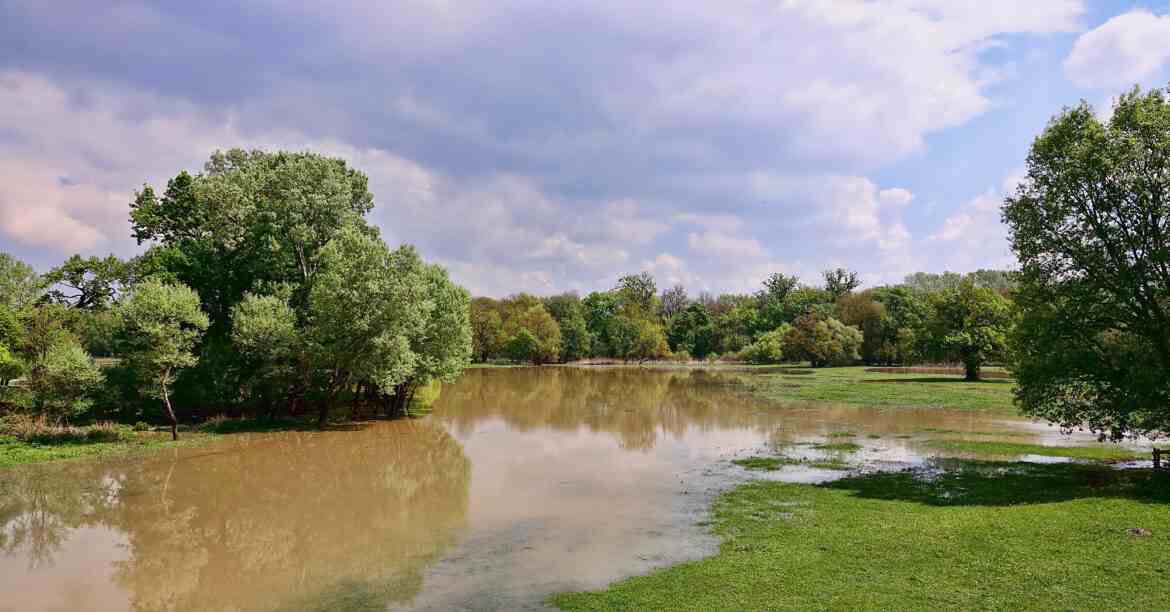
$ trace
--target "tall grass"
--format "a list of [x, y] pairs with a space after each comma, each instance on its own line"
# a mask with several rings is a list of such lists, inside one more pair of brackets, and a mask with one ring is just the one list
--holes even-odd
[[33, 416], [21, 413], [16, 413], [0, 418], [0, 432], [11, 436], [25, 442], [45, 445], [107, 442], [116, 442], [131, 439], [135, 435], [132, 429], [128, 426], [106, 421], [84, 426], [76, 426], [51, 422], [43, 416]]

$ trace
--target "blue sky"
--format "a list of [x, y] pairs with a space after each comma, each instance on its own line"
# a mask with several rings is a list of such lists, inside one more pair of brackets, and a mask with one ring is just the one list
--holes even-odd
[[1103, 108], [1130, 85], [1165, 86], [1170, 80], [1170, 2], [891, 0], [883, 2], [795, 0], [731, 3], [681, 1], [669, 4], [620, 2], [340, 1], [326, 8], [268, 0], [200, 3], [0, 0], [0, 247], [45, 270], [72, 253], [134, 255], [126, 221], [127, 205], [142, 183], [161, 184], [181, 169], [197, 170], [212, 150], [234, 146], [316, 150], [344, 157], [369, 174], [377, 205], [372, 217], [390, 242], [411, 242], [478, 295], [607, 288], [623, 273], [648, 270], [664, 285], [682, 282], [692, 291], [748, 291], [771, 271], [793, 273], [812, 283], [827, 266], [858, 269], [868, 284], [896, 281], [909, 272], [1012, 266], [997, 207], [1022, 172], [1028, 144], [1053, 114], [1083, 98]]

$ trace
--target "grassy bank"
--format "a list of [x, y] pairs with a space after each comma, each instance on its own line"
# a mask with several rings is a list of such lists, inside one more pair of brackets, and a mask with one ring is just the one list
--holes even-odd
[[19, 436], [0, 432], [0, 469], [25, 464], [92, 458], [121, 456], [169, 448], [198, 445], [232, 434], [316, 429], [312, 421], [253, 419], [235, 419], [215, 417], [194, 428], [181, 428], [179, 441], [172, 441], [169, 429], [134, 431], [125, 426], [117, 426], [117, 435], [94, 437], [85, 434], [96, 429], [104, 433], [105, 427], [84, 427], [72, 428], [78, 433], [55, 431], [51, 428], [34, 435]]
[[0, 435], [0, 469], [19, 465], [55, 461], [128, 455], [140, 452], [198, 444], [205, 442], [216, 437], [216, 433], [190, 432], [182, 434], [179, 442], [172, 441], [169, 431], [160, 432], [136, 432], [131, 436], [121, 440], [96, 442], [80, 441], [49, 443], [26, 442], [10, 435]]
[[934, 406], [961, 409], [999, 411], [1007, 413], [1015, 411], [1012, 401], [1013, 380], [1001, 378], [970, 382], [959, 376], [913, 373], [896, 373], [868, 372], [865, 367], [851, 367], [812, 369], [791, 367], [772, 369], [742, 377], [744, 386], [753, 395], [772, 401], [818, 401], [887, 406]]
[[1139, 470], [1116, 471], [1097, 465], [1044, 465], [967, 461], [939, 461], [944, 471], [883, 473], [851, 477], [820, 486], [755, 481], [721, 496], [714, 509], [714, 531], [724, 539], [716, 556], [617, 583], [603, 592], [558, 594], [550, 601], [565, 610], [851, 610], [1010, 609], [1014, 610], [1165, 609], [1170, 606], [1170, 574], [1165, 554], [1170, 533], [1170, 474]]

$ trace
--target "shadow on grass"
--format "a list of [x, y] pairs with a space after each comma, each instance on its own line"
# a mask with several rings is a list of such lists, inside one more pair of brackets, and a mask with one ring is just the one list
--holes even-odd
[[1043, 464], [966, 460], [939, 459], [931, 462], [926, 469], [897, 472], [882, 472], [844, 478], [820, 486], [851, 491], [857, 496], [870, 499], [911, 501], [933, 506], [1003, 506], [1048, 503], [1093, 498], [1123, 498], [1153, 503], [1170, 504], [1170, 470], [1132, 469], [1119, 470], [1099, 465], [1073, 464]]
[[923, 377], [919, 378], [885, 379], [867, 379], [859, 382], [866, 383], [888, 384], [891, 383], [957, 383], [980, 384], [1003, 385], [1010, 385], [1014, 382], [1009, 379], [982, 379], [970, 381], [960, 377]]

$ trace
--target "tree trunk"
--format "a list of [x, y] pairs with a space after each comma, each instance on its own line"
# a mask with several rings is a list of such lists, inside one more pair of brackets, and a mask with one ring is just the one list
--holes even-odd
[[169, 375], [164, 375], [161, 385], [162, 397], [167, 414], [171, 424], [172, 441], [178, 441], [177, 428], [177, 420], [170, 401], [167, 380], [169, 379]]
[[969, 362], [965, 362], [965, 380], [970, 381], [978, 381], [980, 378], [980, 365], [976, 362], [967, 361]]

